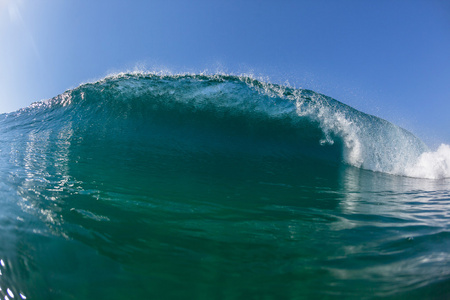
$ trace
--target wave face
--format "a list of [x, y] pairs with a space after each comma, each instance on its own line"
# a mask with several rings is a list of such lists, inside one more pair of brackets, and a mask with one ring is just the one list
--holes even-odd
[[275, 299], [357, 299], [373, 298], [449, 299], [450, 271], [450, 219], [448, 213], [450, 202], [448, 168], [449, 146], [443, 145], [435, 152], [429, 152], [425, 145], [410, 133], [384, 120], [365, 114], [328, 97], [311, 91], [264, 83], [247, 77], [190, 75], [164, 76], [145, 74], [122, 74], [81, 86], [56, 97], [0, 117], [0, 298], [5, 299]]
[[335, 163], [344, 163], [369, 170], [409, 176], [423, 176], [432, 178], [449, 176], [448, 170], [418, 172], [414, 166], [418, 163], [420, 155], [428, 150], [424, 143], [405, 130], [377, 117], [362, 113], [336, 100], [309, 90], [292, 88], [260, 82], [247, 77], [190, 75], [164, 76], [136, 74], [122, 74], [90, 84], [86, 84], [47, 101], [35, 103], [29, 107], [3, 117], [3, 128], [7, 131], [24, 124], [32, 132], [46, 131], [50, 135], [82, 140], [87, 136], [93, 139], [109, 140], [113, 143], [126, 143], [141, 142], [172, 148], [182, 147], [185, 151], [218, 152], [244, 152], [248, 155], [259, 155], [303, 157], [311, 157]]

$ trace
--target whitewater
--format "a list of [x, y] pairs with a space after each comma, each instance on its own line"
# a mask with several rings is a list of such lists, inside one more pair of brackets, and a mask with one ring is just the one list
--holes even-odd
[[450, 214], [450, 146], [443, 144], [434, 152], [410, 132], [378, 117], [366, 114], [330, 97], [310, 90], [275, 84], [250, 77], [221, 74], [159, 74], [137, 72], [115, 74], [94, 82], [86, 83], [47, 100], [37, 102], [16, 112], [0, 115], [0, 297], [6, 299], [121, 299], [125, 298], [206, 299], [404, 299], [443, 299], [450, 297]]

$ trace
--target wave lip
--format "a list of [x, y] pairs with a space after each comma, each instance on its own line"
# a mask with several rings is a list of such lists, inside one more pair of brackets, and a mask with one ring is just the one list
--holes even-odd
[[450, 146], [444, 145], [432, 154], [424, 143], [408, 131], [380, 118], [363, 113], [334, 99], [310, 90], [300, 89], [259, 81], [251, 77], [226, 75], [163, 75], [140, 73], [112, 75], [96, 82], [85, 84], [51, 99], [33, 104], [27, 108], [3, 117], [4, 128], [21, 128], [25, 130], [57, 130], [70, 124], [82, 141], [84, 135], [120, 136], [126, 139], [154, 139], [160, 136], [169, 137], [190, 143], [202, 143], [197, 149], [205, 146], [220, 148], [224, 151], [239, 151], [245, 148], [248, 153], [264, 150], [272, 155], [289, 152], [309, 156], [313, 156], [319, 153], [318, 157], [370, 170], [411, 177], [442, 178], [450, 177]]

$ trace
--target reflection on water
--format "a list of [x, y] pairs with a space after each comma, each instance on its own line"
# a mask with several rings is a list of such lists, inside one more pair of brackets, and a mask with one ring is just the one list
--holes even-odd
[[[362, 281], [363, 280], [381, 283], [375, 295], [393, 295], [442, 282], [437, 290], [449, 284], [450, 272], [450, 254], [448, 250], [450, 246], [450, 220], [448, 210], [450, 203], [449, 180], [430, 180], [393, 176], [352, 168], [344, 168], [342, 179], [342, 199], [338, 210], [339, 223], [331, 225], [341, 232], [342, 246], [342, 256], [330, 260], [330, 269], [337, 279]], [[448, 297], [448, 292], [444, 292]]]
[[63, 128], [55, 131], [51, 129], [31, 131], [25, 139], [12, 144], [10, 154], [11, 160], [17, 168], [10, 172], [10, 176], [14, 183], [17, 187], [17, 191], [21, 198], [18, 204], [24, 211], [35, 215], [39, 215], [53, 233], [65, 234], [61, 227], [64, 221], [61, 215], [61, 209], [58, 203], [63, 201], [74, 184], [69, 173], [68, 167], [71, 141], [73, 131], [70, 123]]
[[[2, 299], [8, 300], [16, 297], [20, 297], [22, 299], [27, 299], [27, 298], [22, 291], [18, 290], [14, 284], [11, 280], [8, 280], [9, 270], [7, 269], [12, 268], [11, 264], [7, 265], [3, 259], [0, 259], [0, 294]], [[8, 285], [11, 284], [13, 285]]]

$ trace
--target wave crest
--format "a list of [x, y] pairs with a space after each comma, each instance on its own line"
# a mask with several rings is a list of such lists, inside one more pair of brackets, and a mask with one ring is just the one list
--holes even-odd
[[[174, 138], [189, 143], [197, 143], [201, 140], [202, 145], [195, 148], [209, 147], [225, 151], [238, 151], [245, 148], [247, 152], [258, 152], [265, 148], [265, 154], [280, 155], [298, 153], [305, 156], [314, 156], [366, 169], [400, 175], [431, 178], [444, 178], [450, 176], [450, 146], [444, 145], [432, 154], [425, 144], [408, 131], [377, 117], [363, 113], [336, 100], [310, 90], [293, 88], [259, 81], [250, 77], [225, 75], [163, 75], [136, 73], [115, 75], [93, 83], [85, 84], [46, 101], [35, 103], [29, 107], [6, 116], [2, 122], [12, 122], [10, 128], [25, 127], [29, 130], [45, 130], [49, 128], [64, 128], [68, 122], [72, 128], [78, 129], [78, 134], [101, 134], [114, 138], [118, 136], [127, 139], [153, 139], [157, 136], [172, 134]], [[161, 130], [168, 127], [172, 130]]]

